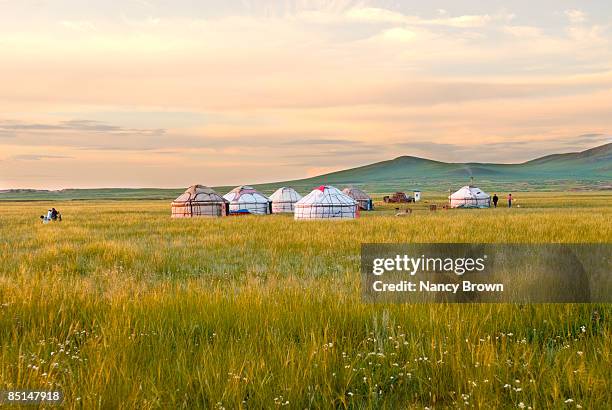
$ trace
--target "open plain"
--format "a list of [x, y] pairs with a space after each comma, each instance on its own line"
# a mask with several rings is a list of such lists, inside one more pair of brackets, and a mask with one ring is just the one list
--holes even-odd
[[[570, 408], [599, 408], [612, 401], [610, 305], [580, 304], [534, 305], [447, 305], [367, 304], [360, 299], [359, 244], [369, 242], [611, 243], [612, 195], [604, 192], [515, 194], [515, 208], [427, 211], [428, 203], [444, 204], [443, 195], [425, 194], [425, 202], [410, 205], [415, 211], [407, 218], [394, 218], [395, 206], [376, 201], [376, 210], [351, 221], [295, 221], [287, 215], [170, 220], [169, 200], [110, 201], [8, 202], [0, 203], [0, 389], [62, 389], [66, 408], [326, 408], [391, 408], [458, 407], [549, 408], [562, 404]], [[65, 216], [62, 223], [41, 224], [38, 217], [52, 205]]]

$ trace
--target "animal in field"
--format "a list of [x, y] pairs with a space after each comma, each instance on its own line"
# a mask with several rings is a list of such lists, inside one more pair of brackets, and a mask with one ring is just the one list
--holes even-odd
[[410, 216], [411, 212], [412, 214], [412, 210], [411, 208], [407, 208], [403, 210], [399, 211], [401, 210], [398, 208], [396, 208], [396, 211], [395, 216], [398, 217], [403, 217]]

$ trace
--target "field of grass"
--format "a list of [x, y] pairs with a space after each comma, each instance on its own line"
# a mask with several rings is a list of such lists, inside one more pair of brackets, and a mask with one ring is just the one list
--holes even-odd
[[[601, 192], [563, 194], [557, 193], [516, 194], [516, 209], [426, 211], [427, 202], [418, 204], [410, 218], [394, 218], [394, 205], [382, 206], [356, 220], [297, 222], [285, 215], [170, 220], [168, 201], [1, 202], [0, 208], [0, 389], [62, 389], [67, 408], [371, 408], [475, 407], [480, 408], [606, 408], [612, 401], [611, 306], [602, 304], [516, 305], [423, 305], [362, 303], [360, 291], [359, 252], [361, 242], [411, 242], [608, 243], [612, 241], [612, 195]], [[51, 205], [63, 211], [64, 222], [42, 225], [37, 218]], [[442, 194], [426, 199], [442, 204]]]

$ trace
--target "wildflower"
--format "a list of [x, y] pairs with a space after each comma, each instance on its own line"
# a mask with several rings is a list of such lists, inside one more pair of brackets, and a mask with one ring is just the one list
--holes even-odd
[[565, 401], [566, 404], [571, 403], [574, 401], [573, 399], [569, 398], [566, 400]]
[[523, 409], [525, 408], [525, 404], [522, 402], [521, 401], [518, 405], [519, 408]]

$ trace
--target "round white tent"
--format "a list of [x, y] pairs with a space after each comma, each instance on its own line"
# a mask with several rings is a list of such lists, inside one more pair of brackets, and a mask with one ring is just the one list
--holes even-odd
[[281, 187], [272, 194], [269, 199], [272, 201], [272, 213], [291, 213], [294, 211], [294, 207], [295, 203], [299, 201], [303, 197], [292, 188], [288, 187]]
[[491, 199], [490, 195], [471, 185], [463, 187], [451, 195], [449, 196], [450, 208], [489, 208]]
[[373, 209], [373, 202], [370, 196], [362, 190], [358, 188], [354, 187], [348, 187], [344, 188], [342, 192], [354, 199], [359, 205], [360, 209], [369, 211]]
[[172, 214], [172, 218], [195, 217], [218, 217], [227, 215], [227, 211], [226, 207], [228, 202], [211, 188], [201, 185], [193, 185], [171, 203]]
[[314, 189], [311, 193], [307, 195], [297, 202], [294, 207], [294, 217], [296, 220], [303, 219], [332, 219], [355, 218], [359, 216], [357, 203], [354, 199], [343, 193], [335, 187], [323, 185]]
[[238, 186], [224, 196], [225, 199], [230, 202], [229, 207], [230, 214], [270, 214], [270, 200], [251, 186]]

